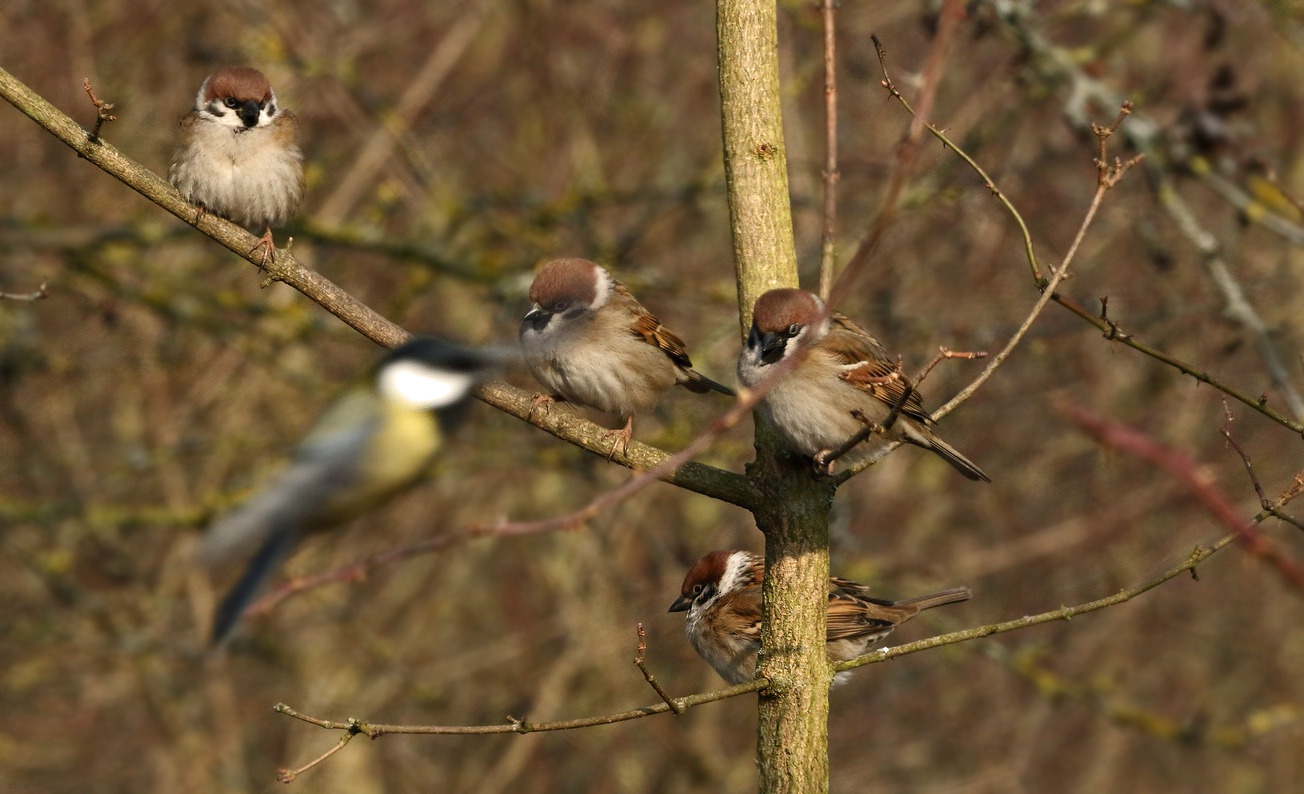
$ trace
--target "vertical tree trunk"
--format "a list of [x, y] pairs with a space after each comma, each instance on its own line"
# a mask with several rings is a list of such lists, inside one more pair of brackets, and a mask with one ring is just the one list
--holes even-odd
[[779, 89], [776, 9], [774, 0], [717, 0], [719, 76], [722, 105], [723, 149], [743, 334], [750, 326], [752, 304], [761, 294], [772, 288], [797, 286], [796, 257], [791, 216]]
[[[777, 438], [758, 425], [757, 460], [747, 468], [751, 485], [763, 498], [754, 518], [766, 538], [767, 569], [761, 671], [773, 684], [759, 696], [758, 761], [762, 794], [804, 794], [828, 791], [827, 731], [828, 693], [831, 671], [824, 648], [828, 568], [827, 549], [827, 517], [834, 489], [828, 478], [814, 478], [810, 467], [779, 456]], [[774, 0], [717, 0], [724, 157], [743, 335], [750, 326], [752, 303], [771, 288], [798, 286], [779, 93], [776, 8]]]

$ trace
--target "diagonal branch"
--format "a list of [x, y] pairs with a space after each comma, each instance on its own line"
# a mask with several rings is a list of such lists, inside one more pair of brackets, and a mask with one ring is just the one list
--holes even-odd
[[[76, 122], [4, 70], [0, 68], [0, 95], [85, 159], [182, 220], [194, 224], [197, 229], [252, 264], [261, 265], [260, 259], [251, 253], [258, 238], [234, 224], [208, 212], [195, 224], [196, 208], [165, 180], [103, 141], [94, 139]], [[300, 264], [290, 251], [283, 251], [264, 269], [269, 281], [280, 281], [292, 287], [371, 340], [389, 349], [398, 346], [409, 338], [409, 333], [312, 269]], [[666, 481], [732, 503], [747, 506], [745, 477], [675, 457], [676, 463], [668, 468], [663, 465], [672, 455], [641, 444], [631, 446], [631, 453], [615, 458], [622, 466], [657, 471]], [[592, 442], [604, 431], [597, 425], [574, 415], [563, 417], [559, 411], [553, 420], [543, 417], [530, 421], [561, 439], [606, 457], [608, 449]], [[529, 401], [528, 394], [505, 384], [489, 384], [481, 390], [480, 399], [522, 419], [528, 414], [520, 408]]]
[[[240, 227], [211, 213], [206, 213], [196, 222], [197, 208], [186, 201], [181, 193], [159, 176], [120, 152], [102, 139], [95, 139], [72, 119], [4, 70], [0, 68], [0, 96], [87, 160], [151, 201], [199, 230], [253, 265], [260, 265], [260, 258], [250, 254], [259, 239]], [[284, 251], [265, 270], [268, 281], [280, 281], [294, 288], [370, 339], [388, 347], [397, 346], [408, 336], [403, 330], [321, 275], [299, 263], [289, 251]]]
[[[1175, 225], [1195, 246], [1214, 286], [1222, 293], [1229, 312], [1253, 337], [1272, 380], [1285, 394], [1296, 421], [1266, 406], [1266, 399], [1257, 400], [1242, 393], [1160, 351], [1129, 338], [1109, 337], [1195, 377], [1296, 432], [1304, 434], [1304, 400], [1290, 382], [1265, 325], [1248, 302], [1222, 256], [1218, 242], [1202, 228], [1193, 212], [1171, 183], [1161, 165], [1167, 158], [1157, 155], [1163, 130], [1155, 121], [1138, 113], [1123, 131], [1128, 142], [1146, 157], [1160, 205], [1168, 212]], [[1006, 30], [1029, 55], [1030, 71], [1047, 86], [1067, 85], [1063, 111], [1067, 121], [1074, 129], [1085, 130], [1089, 127], [1088, 108], [1094, 103], [1117, 107], [1122, 98], [1109, 85], [1085, 72], [1076, 56], [1032, 27], [1030, 15], [1019, 12], [1010, 4], [990, 0], [985, 4], [993, 9]], [[1055, 301], [1109, 335], [1112, 329], [1066, 299], [1056, 295]], [[1283, 235], [1295, 242], [1304, 239], [1297, 233]], [[1031, 240], [1023, 228], [1028, 245], [1031, 256]], [[1206, 178], [1206, 184], [1217, 180]]]

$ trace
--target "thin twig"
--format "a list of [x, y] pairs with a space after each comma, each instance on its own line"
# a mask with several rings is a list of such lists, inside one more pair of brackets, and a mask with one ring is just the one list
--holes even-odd
[[[1015, 219], [1021, 230], [1033, 279], [1041, 294], [1019, 327], [1002, 349], [973, 381], [931, 415], [934, 420], [944, 417], [969, 399], [995, 372], [1013, 352], [1050, 300], [1062, 301], [1056, 290], [1069, 273], [1068, 269], [1107, 191], [1119, 182], [1126, 172], [1137, 163], [1135, 159], [1125, 164], [1116, 161], [1113, 167], [1106, 162], [1106, 143], [1130, 113], [1130, 105], [1125, 105], [1113, 124], [1108, 127], [1095, 127], [1103, 156], [1097, 160], [1098, 172], [1097, 187], [1091, 203], [1066, 256], [1058, 268], [1051, 268], [1051, 279], [1045, 279], [1036, 260], [1030, 233], [1017, 209], [973, 158], [963, 151], [933, 124], [923, 124], [925, 128], [947, 148], [953, 151], [983, 178], [986, 186], [1002, 203]], [[884, 87], [917, 121], [920, 116], [896, 88], [887, 72], [885, 54], [880, 41], [874, 36], [874, 43], [878, 51]], [[893, 442], [883, 446], [876, 454], [837, 476], [844, 481], [869, 466], [897, 447], [901, 442]]]
[[1123, 332], [1121, 326], [1114, 320], [1103, 319], [1071, 299], [1056, 293], [1053, 297], [1055, 302], [1098, 329], [1106, 339], [1133, 349], [1159, 361], [1201, 382], [1209, 385], [1296, 433], [1304, 435], [1304, 422], [1297, 422], [1268, 405], [1261, 395], [1253, 395], [1242, 391], [1214, 377], [1208, 373], [1161, 350], [1138, 340], [1133, 334]]
[[[893, 647], [882, 648], [856, 659], [835, 664], [833, 670], [842, 671], [879, 663], [947, 645], [951, 645], [1056, 621], [1061, 621], [1130, 600], [1187, 572], [1194, 571], [1198, 565], [1236, 539], [1236, 533], [1231, 533], [1206, 546], [1198, 545], [1183, 561], [1150, 579], [1105, 598], [1006, 621], [948, 633]], [[323, 719], [300, 713], [283, 703], [276, 704], [275, 711], [325, 729], [363, 732], [373, 739], [388, 734], [446, 735], [475, 735], [569, 730], [620, 722], [672, 712], [671, 704], [663, 702], [602, 716], [534, 723], [512, 718], [501, 724], [460, 726], [381, 724], [352, 719], [340, 722]], [[685, 709], [764, 689], [770, 685], [766, 679], [759, 678], [753, 681], [710, 692], [695, 694], [673, 699]]]
[[1304, 217], [1304, 203], [1289, 190], [1280, 180], [1276, 169], [1262, 158], [1258, 158], [1258, 164], [1261, 168], [1263, 178], [1278, 191], [1285, 200], [1294, 207], [1300, 215]]
[[12, 293], [0, 292], [0, 300], [37, 301], [49, 297], [48, 282], [42, 281], [36, 291], [28, 293]]
[[[1232, 435], [1230, 431], [1230, 427], [1234, 417], [1224, 400], [1224, 409], [1226, 420], [1220, 432], [1240, 457], [1245, 467], [1254, 489], [1259, 498], [1262, 509], [1280, 520], [1287, 522], [1304, 531], [1304, 524], [1298, 520], [1281, 512], [1282, 502], [1268, 499], [1254, 470], [1250, 457]], [[1289, 490], [1281, 498], [1289, 501], [1294, 495], [1287, 497]]]
[[[1150, 156], [1148, 173], [1153, 177], [1156, 195], [1181, 232], [1196, 245], [1217, 286], [1223, 291], [1229, 310], [1253, 333], [1272, 380], [1287, 393], [1287, 400], [1298, 417], [1297, 421], [1156, 349], [1131, 339], [1111, 338], [1197, 378], [1298, 433], [1304, 434], [1304, 398], [1299, 398], [1287, 379], [1270, 339], [1252, 313], [1244, 313], [1249, 303], [1238, 299], [1238, 291], [1229, 291], [1230, 272], [1218, 254], [1218, 241], [1195, 220], [1196, 215], [1182, 199], [1163, 168], [1166, 158]], [[1091, 104], [1118, 105], [1120, 96], [1112, 88], [1083, 70], [1081, 60], [1031, 25], [1032, 14], [1005, 14], [989, 2], [1000, 21], [1027, 51], [1030, 69], [1048, 84], [1062, 82], [1070, 85], [1063, 115], [1075, 129], [1086, 129], [1088, 108]], [[1129, 144], [1144, 154], [1152, 154], [1160, 146], [1164, 128], [1138, 113], [1123, 130]], [[1208, 168], [1191, 171], [1211, 185], [1242, 207], [1253, 200], [1236, 187], [1226, 183]], [[1272, 213], [1258, 213], [1258, 220], [1268, 226], [1269, 220], [1280, 222], [1274, 230], [1295, 243], [1304, 243], [1304, 229]], [[1111, 330], [1108, 325], [1060, 295], [1055, 301], [1108, 334]], [[1031, 239], [1023, 228], [1031, 262]], [[964, 160], [986, 178], [969, 157]], [[1034, 264], [1034, 279], [1040, 278]]]
[[639, 669], [647, 682], [676, 715], [682, 714], [685, 709], [664, 690], [647, 668], [645, 662], [645, 656], [647, 648], [645, 628], [641, 622], [637, 624], [638, 652], [633, 662]]
[[114, 104], [105, 102], [99, 99], [94, 92], [89, 78], [85, 78], [83, 87], [91, 102], [97, 111], [97, 119], [94, 127], [88, 136], [92, 142], [98, 142], [100, 138], [99, 134], [103, 124], [118, 119], [115, 115], [108, 113], [114, 106]]
[[824, 193], [822, 237], [822, 249], [819, 286], [819, 297], [827, 301], [831, 290], [836, 260], [836, 245], [837, 185], [840, 179], [837, 143], [837, 100], [835, 14], [837, 4], [836, 0], [822, 0], [820, 9], [823, 23], [825, 118], [825, 135], [826, 153], [823, 174]]
[[[935, 412], [932, 418], [940, 420], [964, 402], [993, 375], [1015, 349], [1050, 300], [1058, 300], [1055, 290], [1068, 275], [1068, 267], [1075, 257], [1088, 229], [1097, 213], [1105, 193], [1119, 182], [1125, 173], [1137, 163], [1136, 159], [1123, 163], [1116, 160], [1112, 166], [1108, 162], [1106, 149], [1108, 138], [1112, 136], [1131, 112], [1130, 103], [1123, 103], [1116, 121], [1108, 127], [1093, 125], [1100, 147], [1101, 157], [1096, 160], [1098, 171], [1097, 187], [1089, 207], [1064, 259], [1058, 267], [1051, 267], [1051, 279], [1045, 280], [1035, 258], [1030, 234], [1021, 216], [1010, 201], [980, 166], [934, 125], [926, 124], [927, 130], [974, 169], [984, 180], [986, 185], [1014, 217], [1024, 235], [1025, 247], [1034, 282], [1042, 293], [1016, 332], [973, 382]], [[919, 118], [913, 108], [891, 84], [890, 79], [884, 71], [884, 83], [890, 92], [914, 118]]]
[[344, 734], [334, 746], [316, 758], [304, 765], [292, 770], [283, 768], [278, 770], [277, 781], [284, 783], [291, 783], [302, 773], [320, 764], [339, 751], [353, 739], [361, 731], [353, 730]]

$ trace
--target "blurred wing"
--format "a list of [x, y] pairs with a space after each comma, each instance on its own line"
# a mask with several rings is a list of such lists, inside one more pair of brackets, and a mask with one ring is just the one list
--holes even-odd
[[[844, 315], [834, 312], [831, 317], [831, 326], [828, 336], [820, 345], [821, 349], [833, 356], [838, 364], [844, 368], [840, 375], [842, 379], [890, 407], [898, 405], [906, 391], [905, 375], [898, 372], [895, 362], [891, 361], [879, 342], [870, 334]], [[924, 423], [931, 423], [931, 417], [923, 407], [918, 391], [914, 389], [905, 400], [902, 414]]]
[[294, 534], [301, 530], [313, 529], [330, 507], [330, 498], [353, 479], [356, 465], [379, 418], [376, 400], [364, 390], [348, 394], [333, 405], [299, 446], [293, 459], [263, 490], [217, 521], [208, 532], [199, 550], [200, 559], [209, 564], [219, 564], [268, 541], [278, 532]]

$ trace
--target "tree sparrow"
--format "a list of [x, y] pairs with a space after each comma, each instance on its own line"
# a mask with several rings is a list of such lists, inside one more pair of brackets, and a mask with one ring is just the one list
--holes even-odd
[[299, 446], [290, 464], [259, 493], [217, 521], [207, 532], [199, 551], [199, 560], [212, 566], [252, 552], [244, 573], [218, 607], [213, 626], [213, 642], [219, 643], [229, 636], [245, 609], [305, 533], [327, 529], [357, 517], [409, 489], [427, 473], [447, 433], [454, 428], [479, 383], [490, 373], [495, 356], [489, 351], [468, 349], [444, 340], [417, 337], [384, 356], [370, 379], [340, 396]]
[[[687, 611], [685, 633], [693, 648], [731, 685], [754, 680], [761, 643], [763, 557], [747, 551], [712, 551], [697, 561], [685, 577], [680, 595], [670, 607], [670, 612]], [[968, 588], [956, 588], [895, 602], [871, 597], [861, 584], [830, 576], [827, 615], [827, 652], [832, 663], [860, 657], [897, 627], [927, 609], [972, 598]], [[834, 683], [843, 683], [851, 673], [844, 671], [835, 676]]]
[[732, 396], [734, 391], [694, 371], [682, 340], [667, 329], [601, 266], [587, 260], [570, 258], [550, 261], [538, 273], [528, 293], [533, 305], [523, 318], [519, 334], [525, 361], [533, 376], [553, 394], [537, 396], [536, 405], [562, 399], [627, 418], [625, 428], [607, 433], [614, 437], [611, 455], [622, 441], [627, 452], [632, 430], [632, 415], [652, 408], [667, 389], [677, 384], [699, 394], [713, 390]]
[[[756, 386], [768, 376], [774, 366], [796, 351], [800, 342], [808, 347], [806, 358], [771, 387], [757, 407], [762, 418], [798, 453], [815, 458], [817, 464], [832, 469], [823, 457], [849, 440], [867, 426], [853, 411], [873, 423], [882, 423], [902, 397], [907, 383], [876, 338], [836, 310], [821, 319], [825, 305], [816, 295], [797, 289], [774, 289], [757, 299], [747, 342], [738, 360], [738, 376], [746, 386]], [[937, 436], [929, 427], [933, 421], [923, 407], [919, 392], [912, 388], [886, 438], [919, 446], [936, 453], [969, 479], [991, 482], [988, 475]], [[843, 456], [850, 467], [871, 457], [875, 445], [862, 442]]]
[[264, 247], [263, 264], [275, 255], [271, 229], [286, 224], [298, 208], [304, 189], [302, 155], [297, 143], [298, 123], [293, 113], [280, 109], [270, 83], [260, 71], [247, 67], [225, 67], [213, 73], [201, 84], [193, 109], [181, 121], [181, 141], [170, 166], [169, 179], [191, 202], [201, 206], [196, 221], [207, 210], [254, 230], [267, 229], [257, 247]]

